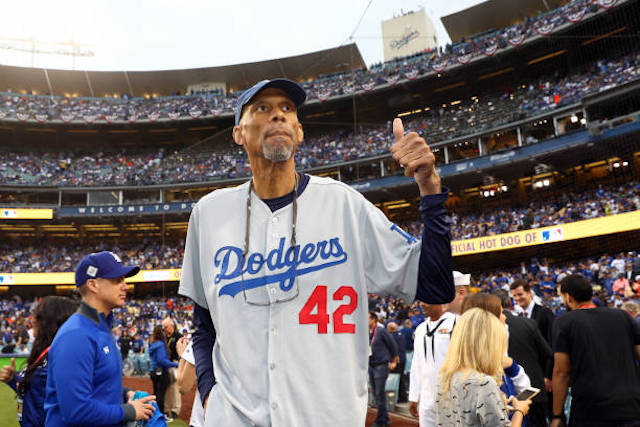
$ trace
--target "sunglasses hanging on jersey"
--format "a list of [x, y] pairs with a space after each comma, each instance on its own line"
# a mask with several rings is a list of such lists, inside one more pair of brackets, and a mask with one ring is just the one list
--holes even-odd
[[[252, 290], [248, 293], [244, 278], [244, 270], [241, 275], [242, 287], [242, 291], [245, 302], [250, 305], [261, 306], [267, 306], [278, 303], [290, 301], [296, 298], [299, 294], [298, 280], [294, 264], [293, 269], [293, 287], [296, 289], [291, 289], [284, 293], [278, 290], [274, 287], [263, 286], [255, 289], [259, 289], [263, 288], [266, 292], [261, 293], [263, 297], [266, 296], [266, 300], [257, 301], [253, 300], [252, 296], [260, 293]], [[244, 246], [242, 256], [243, 264], [249, 252], [250, 234], [251, 196], [254, 181], [250, 181], [246, 205], [246, 222]], [[292, 212], [292, 229], [290, 250], [295, 253], [296, 239], [297, 205], [299, 175], [295, 172], [295, 179], [293, 193]]]

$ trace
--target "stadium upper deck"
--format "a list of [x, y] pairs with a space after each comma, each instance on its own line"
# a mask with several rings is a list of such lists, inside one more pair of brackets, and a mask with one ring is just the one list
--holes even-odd
[[[245, 88], [265, 77], [283, 76], [300, 80], [308, 91], [308, 104], [326, 101], [333, 97], [347, 96], [400, 85], [410, 81], [433, 77], [481, 60], [498, 56], [544, 37], [552, 37], [565, 32], [578, 23], [586, 21], [633, 0], [576, 0], [555, 9], [502, 29], [467, 38], [445, 48], [375, 65], [367, 71], [355, 44], [301, 56], [257, 63], [207, 69], [148, 72], [97, 73], [0, 67], [0, 84], [13, 91], [0, 94], [4, 100], [0, 108], [0, 120], [7, 121], [49, 123], [126, 123], [189, 120], [232, 115], [236, 96]], [[204, 80], [221, 83], [229, 91], [217, 90], [207, 94], [186, 93], [187, 86]], [[114, 94], [101, 97], [95, 98], [96, 94]]]
[[[629, 170], [638, 171], [638, 123], [640, 116], [637, 45], [632, 37], [640, 27], [638, 0], [612, 1], [577, 1], [512, 27], [459, 43], [438, 54], [432, 52], [374, 66], [369, 70], [326, 76], [308, 83], [312, 94], [322, 86], [329, 95], [325, 103], [313, 99], [302, 108], [301, 115], [308, 137], [298, 153], [298, 165], [311, 173], [329, 175], [352, 184], [377, 202], [409, 197], [412, 186], [388, 155], [388, 121], [395, 116], [403, 116], [408, 128], [420, 132], [431, 143], [448, 186], [458, 193], [473, 187], [477, 195], [504, 187], [515, 188], [522, 177], [531, 188], [548, 169], [565, 171], [584, 164], [603, 163], [610, 167], [616, 162], [630, 164]], [[87, 120], [79, 113], [68, 123], [33, 123], [34, 116], [0, 122], [0, 146], [6, 154], [0, 155], [0, 205], [46, 205], [57, 208], [57, 214], [75, 216], [86, 214], [88, 206], [93, 214], [112, 213], [113, 206], [125, 213], [150, 213], [159, 202], [171, 212], [188, 212], [190, 203], [215, 187], [235, 184], [249, 174], [244, 154], [229, 141], [231, 114], [222, 112], [216, 117], [202, 105], [197, 119], [192, 117], [188, 100], [231, 102], [232, 97], [208, 95], [176, 98], [101, 99], [97, 101], [129, 109], [127, 102], [181, 104], [180, 116], [174, 120], [158, 116], [155, 123], [135, 108], [136, 123], [120, 115], [110, 124], [95, 110]], [[50, 96], [19, 95], [17, 103], [42, 99], [49, 103]], [[89, 109], [82, 98], [69, 98], [66, 105]], [[356, 90], [349, 94], [347, 79]], [[515, 44], [516, 30], [523, 40]]]

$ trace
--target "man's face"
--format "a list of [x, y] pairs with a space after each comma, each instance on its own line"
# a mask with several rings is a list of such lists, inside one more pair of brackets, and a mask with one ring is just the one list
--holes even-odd
[[376, 326], [377, 322], [376, 319], [370, 316], [368, 317], [369, 321], [369, 328], [372, 329]]
[[282, 90], [274, 88], [268, 88], [261, 91], [252, 99], [251, 103], [245, 106], [239, 125], [234, 128], [233, 136], [236, 143], [244, 146], [250, 159], [261, 158], [277, 163], [292, 160], [298, 144], [303, 140], [303, 132], [302, 127], [298, 120], [295, 103]]
[[420, 305], [425, 315], [426, 316], [430, 318], [439, 317], [442, 313], [442, 305], [435, 305], [423, 303], [421, 301]]
[[448, 311], [455, 313], [460, 313], [462, 308], [462, 303], [464, 299], [469, 293], [469, 288], [466, 286], [456, 286], [455, 289], [456, 292], [454, 300], [448, 305]]
[[562, 293], [561, 288], [561, 286], [557, 286], [557, 291], [561, 298], [565, 306], [567, 311], [572, 311], [572, 305], [568, 294], [564, 293]]
[[518, 286], [518, 287], [512, 290], [512, 295], [517, 304], [521, 307], [526, 309], [530, 303], [532, 298], [530, 292], [525, 291], [522, 286]]
[[127, 285], [123, 276], [118, 278], [99, 278], [93, 279], [96, 283], [96, 297], [109, 308], [122, 307], [125, 305], [126, 299]]
[[165, 334], [165, 335], [169, 336], [173, 335], [174, 330], [174, 326], [172, 321], [163, 321], [162, 326], [163, 326], [163, 330]]

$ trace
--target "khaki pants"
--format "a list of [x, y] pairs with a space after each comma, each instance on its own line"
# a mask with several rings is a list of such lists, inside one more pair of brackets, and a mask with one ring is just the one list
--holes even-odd
[[169, 371], [169, 375], [170, 381], [169, 386], [166, 390], [164, 398], [164, 412], [170, 414], [173, 412], [180, 415], [181, 405], [181, 395], [179, 391], [179, 387], [176, 381], [176, 376], [177, 372], [176, 368], [171, 368]]

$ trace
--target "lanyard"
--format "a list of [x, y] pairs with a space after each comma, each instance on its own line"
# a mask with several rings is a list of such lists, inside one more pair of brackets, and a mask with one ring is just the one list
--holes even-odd
[[378, 326], [376, 326], [373, 332], [373, 335], [370, 341], [370, 346], [371, 348], [373, 341], [374, 343], [376, 333], [378, 328]]
[[[243, 259], [247, 256], [249, 247], [250, 237], [250, 227], [251, 205], [251, 195], [253, 187], [253, 179], [249, 184], [246, 208], [245, 243], [244, 241], [243, 255], [242, 253]], [[293, 192], [294, 192], [292, 205], [293, 205], [292, 233], [291, 240], [291, 249], [295, 248], [296, 244], [296, 233], [297, 211], [298, 183], [298, 174], [295, 172], [294, 179], [294, 187]]]
[[[51, 346], [48, 346], [38, 357], [35, 361], [32, 366], [36, 366], [44, 357], [48, 352], [49, 351]], [[18, 399], [19, 419], [21, 419], [22, 403], [22, 399], [23, 391], [18, 391]], [[23, 367], [21, 373], [22, 377], [24, 377], [24, 372], [26, 372], [27, 367]], [[18, 383], [18, 389], [20, 390], [20, 386]], [[21, 382], [24, 378], [23, 378], [19, 381]]]
[[50, 349], [50, 346], [48, 346], [38, 357], [34, 363], [34, 365], [37, 365], [40, 360], [47, 354]]
[[[253, 188], [253, 179], [249, 183], [247, 198], [246, 209], [245, 240], [241, 260], [245, 260], [248, 254], [250, 241], [251, 195]], [[296, 246], [297, 199], [298, 197], [298, 175], [294, 170], [294, 181], [292, 208], [292, 223], [291, 250], [293, 253]], [[297, 275], [294, 267], [294, 275], [291, 283], [288, 289], [283, 288], [284, 281], [281, 284], [281, 289], [287, 291], [296, 284], [295, 294], [289, 298], [285, 299], [277, 300], [274, 302], [285, 302], [296, 298], [299, 293], [299, 289], [297, 285]], [[247, 299], [246, 289], [244, 281], [244, 269], [241, 276], [243, 295], [246, 303], [250, 305], [267, 306], [271, 304], [271, 301], [265, 304], [252, 302]]]

